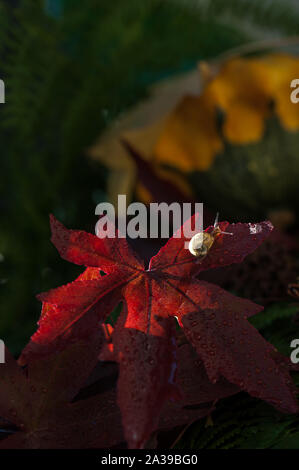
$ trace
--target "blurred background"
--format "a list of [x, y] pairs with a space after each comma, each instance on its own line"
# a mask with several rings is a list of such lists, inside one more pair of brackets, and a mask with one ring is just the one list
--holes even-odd
[[[298, 336], [298, 242], [299, 106], [290, 102], [290, 82], [299, 76], [299, 4], [292, 0], [115, 0], [111, 2], [96, 0], [0, 0], [0, 77], [6, 85], [6, 103], [0, 106], [0, 336], [14, 354], [18, 354], [35, 330], [40, 311], [36, 294], [70, 281], [80, 273], [81, 269], [62, 260], [50, 242], [48, 217], [51, 212], [69, 227], [94, 231], [96, 204], [105, 201], [115, 202], [118, 194], [127, 194], [128, 201], [205, 202], [205, 225], [212, 221], [216, 212], [230, 221], [256, 221], [270, 217], [276, 228], [273, 237], [243, 264], [237, 267], [206, 274], [206, 278], [240, 295], [262, 303], [267, 308], [255, 323], [262, 333], [288, 356], [290, 340]], [[289, 446], [291, 441], [283, 439], [299, 427], [296, 418], [283, 420], [263, 404], [258, 405], [260, 420], [252, 423], [250, 412], [241, 400], [235, 406], [235, 420], [240, 421], [246, 407], [248, 415], [239, 434], [232, 418], [219, 409], [220, 427], [203, 433], [202, 423], [186, 441], [186, 446], [232, 446], [231, 432], [240, 440], [275, 446], [274, 435], [266, 432], [277, 422], [275, 438], [282, 433], [282, 445]], [[156, 250], [159, 242], [136, 242], [136, 248], [146, 260]]]

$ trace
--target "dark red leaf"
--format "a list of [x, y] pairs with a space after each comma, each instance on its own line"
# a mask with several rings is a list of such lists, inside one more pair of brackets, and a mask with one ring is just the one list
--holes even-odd
[[50, 220], [51, 224], [52, 236], [51, 240], [59, 252], [62, 258], [79, 265], [83, 265], [91, 267], [97, 267], [107, 273], [111, 273], [115, 268], [134, 269], [143, 269], [143, 265], [137, 257], [132, 252], [125, 238], [121, 238], [117, 230], [115, 230], [116, 237], [112, 238], [101, 238], [83, 231], [71, 230], [66, 229], [52, 214]]
[[263, 308], [247, 300], [235, 297], [217, 286], [206, 282], [193, 280], [185, 284], [180, 284], [179, 289], [185, 293], [179, 311], [179, 319], [189, 341], [193, 344], [204, 363], [210, 380], [214, 383], [222, 376], [242, 389], [247, 391], [253, 396], [263, 399], [282, 411], [298, 413], [298, 407], [294, 390], [290, 388], [291, 380], [287, 367], [278, 367], [276, 359], [277, 353], [275, 348], [263, 338], [255, 328], [247, 321], [248, 317], [257, 313]]
[[[84, 313], [98, 303], [100, 299], [107, 296], [112, 291], [130, 281], [130, 277], [124, 277], [123, 273], [116, 272], [105, 276], [97, 280], [84, 281], [82, 280], [77, 280], [69, 284], [39, 295], [38, 297], [42, 302], [52, 305], [52, 309], [43, 312], [42, 316], [39, 322], [39, 328], [34, 339], [38, 339], [39, 343], [52, 341], [61, 334], [73, 324], [81, 318]], [[131, 279], [133, 278], [131, 272]]]
[[[57, 347], [54, 351], [41, 347], [36, 350], [29, 344], [28, 349], [24, 353], [23, 358], [31, 357], [26, 369], [21, 369], [6, 350], [6, 364], [0, 364], [0, 415], [16, 425], [17, 432], [1, 442], [0, 448], [64, 448], [75, 447], [80, 438], [81, 447], [89, 447], [95, 439], [100, 440], [99, 421], [103, 419], [104, 407], [100, 402], [84, 402], [79, 413], [77, 404], [70, 403], [84, 384], [97, 363], [97, 357], [103, 345], [104, 337], [101, 329], [97, 327], [98, 319], [95, 312], [90, 311], [85, 317], [77, 322], [68, 332], [68, 342], [60, 338], [54, 342]], [[97, 432], [96, 436], [90, 433], [90, 429]], [[109, 437], [113, 441], [113, 434]]]
[[[152, 270], [161, 270], [169, 275], [173, 275], [181, 277], [194, 276], [200, 272], [208, 269], [230, 265], [236, 263], [240, 263], [246, 256], [254, 251], [269, 235], [273, 228], [272, 224], [268, 221], [256, 224], [230, 224], [226, 221], [219, 224], [220, 231], [231, 233], [232, 235], [221, 234], [216, 239], [207, 256], [201, 260], [197, 260], [189, 251], [186, 246], [189, 240], [184, 234], [185, 226], [191, 225], [192, 231], [199, 216], [200, 215], [196, 214], [192, 218], [192, 222], [187, 221], [166, 244], [152, 259], [150, 266]], [[211, 232], [214, 227], [210, 226], [204, 231]]]
[[148, 429], [155, 429], [159, 419], [160, 413], [166, 400], [178, 394], [174, 384], [176, 365], [176, 353], [175, 332], [173, 320], [167, 315], [156, 301], [151, 292], [155, 287], [150, 278], [142, 276], [129, 284], [126, 288], [124, 294], [127, 306], [123, 311], [117, 323], [113, 337], [114, 353], [119, 364], [118, 401], [122, 414], [126, 440], [131, 448], [142, 447], [148, 438]]

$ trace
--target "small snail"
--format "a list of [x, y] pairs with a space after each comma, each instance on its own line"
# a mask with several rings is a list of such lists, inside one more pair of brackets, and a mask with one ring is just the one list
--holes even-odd
[[203, 259], [207, 255], [213, 244], [216, 238], [221, 234], [233, 235], [232, 233], [226, 232], [222, 232], [218, 225], [219, 213], [217, 213], [216, 218], [214, 223], [214, 227], [211, 233], [205, 232], [200, 232], [193, 236], [189, 243], [189, 250], [192, 255], [199, 259]]

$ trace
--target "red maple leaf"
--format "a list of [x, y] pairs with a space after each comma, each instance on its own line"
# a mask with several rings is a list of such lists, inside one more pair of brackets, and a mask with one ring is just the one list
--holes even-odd
[[[94, 275], [90, 278], [84, 276], [69, 284], [39, 295], [44, 305], [37, 332], [33, 336], [22, 357], [23, 364], [42, 349], [48, 349], [61, 337], [67, 337], [67, 331], [91, 311], [98, 315], [99, 321], [104, 321], [112, 299], [123, 299], [124, 307], [117, 321], [113, 337], [114, 355], [119, 365], [119, 371], [117, 399], [121, 411], [125, 437], [130, 448], [142, 447], [158, 424], [160, 415], [165, 403], [170, 399], [179, 399], [180, 393], [176, 381], [177, 353], [174, 316], [177, 318], [188, 339], [203, 362], [211, 382], [215, 383], [223, 378], [254, 396], [264, 400], [285, 412], [297, 412], [298, 408], [288, 368], [272, 345], [267, 342], [246, 319], [263, 308], [248, 300], [236, 297], [215, 285], [194, 279], [201, 271], [240, 262], [260, 245], [273, 228], [270, 222], [255, 224], [231, 224], [224, 222], [219, 224], [221, 231], [229, 231], [233, 236], [218, 235], [206, 257], [199, 261], [186, 248], [183, 226], [166, 244], [151, 261], [148, 270], [132, 251], [124, 238], [101, 238], [82, 231], [69, 230], [51, 216], [52, 240], [63, 258], [71, 262], [89, 267]], [[100, 276], [99, 269], [105, 272], [105, 276]], [[193, 227], [198, 214], [192, 218]]]

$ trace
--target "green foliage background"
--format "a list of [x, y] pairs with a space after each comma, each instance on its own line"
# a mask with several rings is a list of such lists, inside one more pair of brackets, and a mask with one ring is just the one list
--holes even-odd
[[[256, 38], [256, 33], [243, 27], [245, 19], [267, 33], [268, 29], [284, 34], [298, 34], [299, 15], [288, 9], [285, 2], [275, 2], [275, 8], [256, 0], [239, 2], [235, 0], [208, 2], [153, 0], [115, 0], [111, 2], [91, 0], [19, 0], [15, 9], [8, 2], [0, 0], [0, 76], [6, 83], [6, 104], [0, 108], [0, 249], [3, 259], [0, 263], [0, 336], [15, 354], [19, 352], [35, 329], [35, 323], [39, 316], [40, 305], [35, 299], [35, 294], [69, 281], [81, 270], [61, 260], [49, 241], [48, 214], [52, 212], [70, 227], [93, 230], [95, 205], [105, 199], [106, 169], [86, 158], [86, 150], [106, 127], [120, 114], [146, 95], [148, 86], [161, 78], [193, 67], [199, 59], [212, 57], [232, 47]], [[249, 397], [240, 397], [229, 406], [220, 407], [218, 424], [203, 433], [204, 422], [189, 431], [182, 440], [181, 445], [200, 447], [243, 447], [245, 440], [255, 446], [276, 446], [279, 433], [281, 446], [295, 442], [298, 435], [298, 423], [295, 418], [278, 419], [278, 424], [274, 431], [275, 413], [259, 403], [248, 406]], [[260, 327], [278, 343], [284, 338], [278, 318], [273, 324], [273, 331], [268, 324]], [[287, 317], [286, 325], [292, 324]]]

